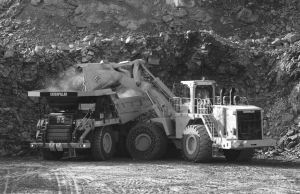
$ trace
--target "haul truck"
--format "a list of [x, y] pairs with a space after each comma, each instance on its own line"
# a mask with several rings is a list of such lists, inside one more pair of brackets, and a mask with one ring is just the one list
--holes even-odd
[[[84, 85], [85, 91], [69, 92], [65, 91], [53, 92], [46, 90], [28, 92], [29, 96], [45, 97], [50, 105], [51, 112], [46, 118], [40, 119], [38, 123], [37, 142], [31, 143], [31, 147], [42, 147], [44, 159], [60, 159], [65, 151], [69, 151], [70, 157], [83, 150], [90, 151], [95, 160], [107, 160], [113, 157], [116, 144], [125, 146], [132, 158], [147, 160], [158, 159], [163, 156], [169, 143], [174, 143], [177, 148], [182, 150], [183, 156], [190, 162], [208, 162], [214, 157], [224, 155], [229, 161], [250, 161], [254, 155], [254, 149], [275, 146], [277, 140], [264, 136], [263, 130], [262, 109], [248, 104], [246, 99], [236, 95], [233, 87], [229, 95], [225, 95], [225, 89], [221, 90], [220, 95], [216, 97], [216, 82], [212, 80], [201, 80], [183, 81], [179, 84], [175, 84], [172, 92], [160, 79], [156, 77], [146, 68], [144, 60], [136, 60], [132, 62], [118, 63], [97, 63], [81, 64]], [[142, 92], [142, 95], [123, 98], [119, 98], [115, 91], [109, 89], [113, 86], [121, 86]], [[156, 117], [150, 117], [143, 121], [138, 121], [138, 117], [151, 110], [155, 113]], [[141, 68], [153, 78], [152, 84], [141, 79]], [[133, 66], [133, 72], [120, 68], [125, 66]]]

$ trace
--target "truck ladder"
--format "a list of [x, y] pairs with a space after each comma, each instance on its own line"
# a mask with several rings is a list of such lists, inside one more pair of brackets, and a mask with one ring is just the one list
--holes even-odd
[[37, 131], [39, 131], [36, 135], [36, 141], [39, 142], [43, 142], [43, 136], [46, 129], [46, 124], [45, 120], [39, 120], [38, 127], [39, 125], [39, 130]]

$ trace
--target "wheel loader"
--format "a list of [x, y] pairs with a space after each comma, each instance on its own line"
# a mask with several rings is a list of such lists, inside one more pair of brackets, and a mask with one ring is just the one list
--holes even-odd
[[[37, 126], [36, 142], [31, 143], [31, 148], [42, 148], [44, 159], [61, 159], [66, 152], [72, 157], [82, 153], [90, 154], [96, 160], [109, 160], [114, 156], [116, 148], [129, 153], [134, 159], [149, 160], [162, 158], [170, 144], [174, 144], [177, 149], [181, 149], [185, 159], [192, 162], [208, 162], [214, 157], [224, 156], [228, 161], [250, 161], [254, 155], [254, 149], [275, 146], [277, 140], [264, 136], [263, 130], [262, 109], [253, 105], [249, 105], [246, 98], [235, 95], [235, 88], [231, 89], [229, 95], [223, 88], [217, 97], [216, 92], [216, 82], [212, 80], [199, 80], [183, 81], [179, 84], [174, 84], [172, 91], [158, 78], [151, 73], [143, 60], [136, 60], [132, 62], [111, 63], [105, 62], [97, 63], [77, 64], [81, 68], [83, 91], [51, 91], [47, 89], [27, 92], [30, 97], [42, 97], [46, 99], [49, 106], [49, 113], [39, 120]], [[139, 95], [123, 96], [117, 91], [120, 87], [138, 92]], [[150, 81], [144, 78], [143, 73], [148, 74], [152, 80]], [[146, 115], [144, 120], [139, 119], [142, 115]], [[151, 111], [153, 116], [147, 116]]]

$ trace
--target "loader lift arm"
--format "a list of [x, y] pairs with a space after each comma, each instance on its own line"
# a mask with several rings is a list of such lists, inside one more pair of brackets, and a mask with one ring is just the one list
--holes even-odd
[[[175, 110], [169, 102], [161, 92], [154, 88], [152, 84], [148, 82], [142, 80], [142, 71], [141, 66], [153, 79], [154, 84], [169, 98], [175, 97], [175, 96], [160, 79], [154, 76], [144, 65], [146, 61], [139, 59], [130, 62], [127, 61], [118, 63], [103, 63], [105, 62], [97, 63], [79, 64], [79, 66], [82, 65], [84, 77], [84, 81], [85, 87], [87, 91], [91, 91], [119, 86], [121, 86], [146, 93], [153, 105], [153, 108], [159, 118], [169, 118], [174, 119], [175, 115]], [[132, 76], [128, 70], [120, 69], [121, 67], [125, 67], [128, 66], [132, 68]]]

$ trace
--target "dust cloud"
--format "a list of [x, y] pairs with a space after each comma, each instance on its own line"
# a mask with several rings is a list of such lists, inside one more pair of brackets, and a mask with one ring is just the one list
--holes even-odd
[[[49, 80], [47, 86], [47, 91], [51, 92], [55, 92], [66, 91], [66, 92], [83, 91], [84, 85], [84, 78], [83, 73], [79, 72], [76, 67], [72, 67], [63, 72], [60, 74], [59, 78], [55, 79]], [[119, 98], [124, 98], [136, 96], [141, 96], [142, 92], [134, 90], [129, 88], [124, 87], [120, 86], [122, 87], [119, 87], [115, 90]]]
[[68, 91], [82, 91], [83, 87], [83, 74], [78, 71], [75, 67], [71, 67], [64, 72], [60, 74], [60, 78], [49, 80], [47, 85], [47, 89], [49, 92]]
[[136, 96], [141, 96], [142, 94], [143, 93], [129, 88], [122, 87], [121, 89], [116, 90], [116, 92], [119, 98], [124, 98]]

